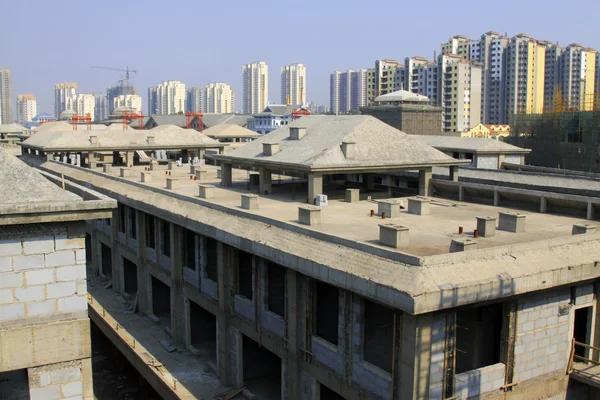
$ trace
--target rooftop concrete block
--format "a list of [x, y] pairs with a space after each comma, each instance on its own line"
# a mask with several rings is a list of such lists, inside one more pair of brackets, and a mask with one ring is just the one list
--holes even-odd
[[499, 212], [499, 220], [498, 229], [501, 230], [516, 233], [525, 232], [525, 221], [526, 215], [514, 212]]
[[176, 166], [176, 165], [175, 161], [168, 161], [168, 170], [174, 170]]
[[211, 185], [207, 185], [201, 184], [197, 186], [199, 187], [199, 197], [201, 198], [210, 199], [214, 198], [215, 192], [215, 186]]
[[190, 174], [193, 175], [196, 173], [196, 167], [194, 165], [190, 165], [189, 168], [190, 170]]
[[573, 235], [582, 234], [591, 234], [596, 233], [596, 227], [595, 225], [587, 224], [574, 224], [572, 229], [572, 233]]
[[149, 172], [141, 172], [141, 182], [145, 182], [143, 183], [150, 182], [152, 179], [152, 174]]
[[131, 170], [128, 168], [120, 168], [120, 177], [129, 177], [131, 173]]
[[279, 152], [280, 148], [279, 143], [263, 143], [263, 155], [266, 156], [272, 156]]
[[345, 196], [345, 201], [351, 203], [358, 202], [359, 200], [360, 193], [360, 189], [346, 189]]
[[241, 197], [241, 206], [243, 209], [250, 210], [258, 209], [259, 207], [259, 196], [254, 194], [242, 194]]
[[450, 253], [476, 250], [477, 248], [477, 241], [469, 238], [462, 238], [460, 239], [453, 239], [450, 246]]
[[103, 172], [106, 173], [111, 173], [112, 171], [112, 164], [105, 164], [107, 163], [103, 164]]
[[418, 196], [416, 197], [412, 197], [408, 198], [408, 211], [410, 214], [421, 215], [430, 215], [430, 204], [431, 200], [427, 198]]
[[379, 224], [380, 242], [385, 245], [395, 248], [405, 247], [409, 245], [409, 228], [405, 226], [393, 224]]
[[149, 169], [150, 171], [154, 171], [158, 169], [158, 163], [154, 160], [149, 163]]
[[194, 167], [195, 168], [195, 172], [194, 173], [197, 180], [206, 180], [208, 175], [208, 171], [204, 169], [201, 169]]
[[317, 225], [321, 223], [321, 208], [314, 206], [300, 206], [298, 209], [298, 216], [300, 224], [309, 225]]
[[404, 207], [404, 202], [400, 199], [380, 199], [382, 200], [377, 200], [378, 204], [378, 212], [381, 216], [384, 211], [387, 218], [395, 218], [401, 216], [401, 211]]
[[178, 189], [179, 179], [175, 178], [172, 178], [168, 177], [167, 179], [166, 177], [166, 188], [172, 190]]
[[486, 216], [476, 216], [477, 222], [477, 228], [479, 236], [484, 237], [491, 237], [495, 236], [496, 232], [496, 217]]

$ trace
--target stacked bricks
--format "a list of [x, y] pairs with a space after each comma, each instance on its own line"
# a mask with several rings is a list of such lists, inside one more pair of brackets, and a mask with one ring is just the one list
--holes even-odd
[[80, 360], [29, 368], [28, 372], [31, 400], [39, 400], [56, 399], [60, 400], [83, 399], [83, 378], [81, 362]]
[[57, 234], [49, 236], [30, 237], [18, 240], [0, 240], [0, 325], [17, 324], [16, 320], [36, 318], [42, 318], [46, 320], [53, 315], [79, 313], [86, 316], [87, 308], [87, 297], [85, 258], [85, 242], [83, 238], [68, 238], [66, 234]]

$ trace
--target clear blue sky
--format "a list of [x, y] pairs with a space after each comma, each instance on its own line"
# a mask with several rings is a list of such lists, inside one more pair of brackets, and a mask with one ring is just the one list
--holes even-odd
[[144, 113], [146, 109], [147, 87], [165, 80], [181, 80], [189, 87], [203, 85], [212, 81], [223, 81], [232, 85], [237, 97], [236, 109], [240, 109], [242, 64], [259, 59], [269, 64], [270, 102], [279, 103], [279, 67], [299, 61], [307, 66], [307, 100], [323, 104], [329, 103], [329, 74], [335, 70], [371, 67], [376, 59], [387, 58], [402, 60], [407, 56], [422, 55], [430, 58], [449, 37], [459, 33], [474, 38], [491, 29], [511, 36], [520, 33], [566, 45], [574, 42], [600, 50], [600, 2], [596, 0], [576, 0], [563, 3], [558, 2], [511, 0], [491, 2], [465, 0], [457, 2], [380, 0], [376, 1], [335, 0], [223, 1], [184, 0], [180, 1], [128, 1], [0, 0], [2, 49], [0, 66], [12, 69], [14, 96], [28, 92], [37, 96], [39, 112], [53, 110], [53, 84], [66, 81], [78, 82], [81, 92], [102, 91], [120, 79], [121, 73], [88, 68], [92, 65], [116, 67], [129, 66], [139, 71], [132, 81], [144, 98]]

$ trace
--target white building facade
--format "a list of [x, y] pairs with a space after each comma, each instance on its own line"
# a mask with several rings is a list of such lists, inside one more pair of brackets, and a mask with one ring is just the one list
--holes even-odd
[[230, 85], [220, 82], [213, 83], [210, 83], [202, 89], [202, 104], [201, 111], [207, 113], [234, 113], [234, 93]]
[[268, 103], [268, 66], [266, 62], [262, 61], [259, 61], [248, 64], [242, 66], [243, 102], [243, 114], [256, 114], [262, 112], [266, 107]]
[[193, 87], [186, 90], [186, 112], [196, 113], [203, 112], [203, 103], [202, 105], [203, 98], [203, 94], [204, 88], [197, 87]]
[[306, 90], [306, 67], [302, 64], [292, 64], [287, 66], [281, 67], [281, 104], [305, 104], [307, 99]]
[[73, 110], [77, 115], [82, 116], [89, 114], [93, 122], [95, 119], [95, 111], [96, 99], [93, 94], [78, 94], [67, 99], [67, 109]]
[[367, 87], [368, 71], [365, 69], [360, 69], [356, 70], [348, 70], [344, 72], [336, 71], [330, 75], [330, 111], [336, 115], [346, 113], [353, 111], [357, 111], [362, 107], [367, 105], [368, 85]]
[[32, 94], [24, 94], [22, 95], [18, 95], [17, 100], [17, 122], [20, 123], [31, 122], [33, 118], [37, 115], [37, 106], [36, 97]]
[[55, 116], [58, 118], [62, 112], [68, 109], [73, 110], [72, 106], [73, 102], [72, 100], [75, 95], [76, 97], [78, 87], [77, 83], [70, 82], [55, 84]]
[[165, 81], [154, 88], [150, 88], [149, 91], [155, 93], [155, 99], [150, 103], [154, 103], [156, 109], [154, 113], [160, 115], [167, 115], [172, 114], [185, 113], [186, 109], [186, 93], [185, 84], [179, 81]]
[[142, 100], [141, 96], [128, 94], [129, 95], [122, 95], [118, 96], [113, 99], [113, 109], [120, 107], [125, 107], [130, 109], [136, 112], [142, 112]]

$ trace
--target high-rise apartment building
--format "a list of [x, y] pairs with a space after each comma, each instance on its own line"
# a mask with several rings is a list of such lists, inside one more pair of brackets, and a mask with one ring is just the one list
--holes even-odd
[[157, 88], [155, 87], [149, 87], [148, 90], [148, 116], [158, 114], [157, 92]]
[[465, 59], [470, 59], [470, 46], [473, 41], [463, 35], [456, 35], [450, 38], [449, 38], [447, 42], [441, 45], [441, 54], [451, 54], [458, 55]]
[[406, 58], [402, 72], [395, 73], [402, 77], [401, 84], [396, 86], [396, 90], [404, 90], [423, 95], [429, 97], [432, 103], [437, 103], [438, 81], [438, 64], [423, 57], [418, 56], [416, 57]]
[[37, 116], [37, 108], [36, 97], [32, 94], [17, 95], [17, 122], [20, 123], [31, 122], [33, 117]]
[[596, 88], [596, 66], [597, 52], [592, 49], [584, 47], [578, 44], [569, 44], [562, 52], [560, 59], [560, 87], [562, 94], [562, 101], [569, 109], [585, 111], [590, 111], [593, 107], [593, 98]]
[[486, 124], [506, 124], [506, 98], [505, 94], [506, 78], [506, 52], [509, 42], [509, 38], [496, 32], [491, 31], [482, 35], [479, 41], [471, 43], [470, 59], [481, 63], [483, 68], [481, 121]]
[[77, 94], [68, 99], [67, 100], [67, 109], [71, 109], [78, 115], [83, 116], [89, 114], [93, 122], [95, 119], [95, 111], [96, 99], [93, 94]]
[[399, 61], [388, 59], [384, 59], [382, 60], [376, 60], [375, 65], [375, 90], [374, 97], [395, 91], [396, 74], [402, 70], [397, 68], [403, 66]]
[[99, 94], [95, 96], [95, 110], [94, 121], [102, 121], [107, 119], [109, 115], [109, 109], [107, 96]]
[[340, 95], [339, 91], [340, 91], [341, 71], [336, 71], [330, 75], [330, 111], [335, 115], [340, 114]]
[[368, 105], [372, 104], [378, 92], [376, 81], [376, 72], [374, 68], [369, 68], [371, 69], [367, 69], [367, 105]]
[[166, 115], [182, 113], [185, 113], [186, 109], [186, 92], [184, 83], [177, 81], [165, 81], [155, 87], [149, 88], [149, 115], [153, 114]]
[[545, 55], [546, 47], [545, 43], [536, 40], [524, 34], [519, 34], [511, 39], [507, 48], [507, 83], [506, 87], [507, 105], [507, 117], [513, 114], [523, 114], [542, 113], [544, 108], [544, 93], [546, 56]]
[[344, 72], [336, 71], [330, 75], [330, 111], [335, 114], [340, 114], [347, 113], [351, 111], [358, 111], [363, 106], [367, 105], [367, 93], [368, 71], [365, 69], [360, 69], [356, 70], [348, 70]]
[[256, 114], [262, 112], [266, 107], [268, 103], [268, 65], [263, 61], [259, 61], [244, 65], [243, 64], [242, 69], [243, 90], [242, 94], [243, 98], [242, 101], [243, 105], [242, 109], [244, 114]]
[[281, 104], [303, 105], [307, 102], [306, 87], [306, 67], [302, 64], [292, 64], [287, 66], [281, 67]]
[[55, 84], [55, 116], [58, 118], [62, 112], [68, 109], [73, 109], [72, 107], [73, 101], [69, 100], [76, 96], [78, 87], [77, 83], [69, 82], [63, 83]]
[[451, 132], [461, 132], [466, 131], [480, 123], [482, 91], [481, 92], [482, 70], [481, 63], [468, 60], [454, 54], [441, 54], [438, 58], [438, 69], [441, 78], [438, 95], [438, 104], [443, 107], [442, 119], [442, 130]]
[[561, 55], [564, 48], [552, 43], [546, 43], [544, 85], [544, 112], [550, 112], [559, 107], [559, 102], [562, 101], [562, 96], [559, 96], [562, 90], [560, 83], [561, 83]]
[[10, 69], [6, 68], [0, 68], [0, 122], [5, 124], [9, 123], [13, 121], [13, 108], [12, 101], [13, 103], [12, 82], [12, 73]]
[[186, 90], [186, 111], [188, 112], [195, 113], [204, 112], [202, 104], [202, 101], [204, 88], [197, 87], [193, 87]]
[[234, 113], [234, 93], [230, 85], [220, 82], [216, 82], [214, 83], [210, 83], [202, 89], [202, 112], [209, 113]]
[[108, 107], [108, 114], [113, 115], [114, 108], [116, 108], [115, 104], [115, 98], [118, 98], [119, 96], [136, 95], [138, 94], [135, 88], [131, 86], [121, 85], [106, 88], [107, 95]]
[[142, 99], [140, 95], [134, 94], [128, 94], [126, 95], [121, 95], [113, 98], [113, 110], [117, 108], [126, 108], [134, 112], [142, 112]]

